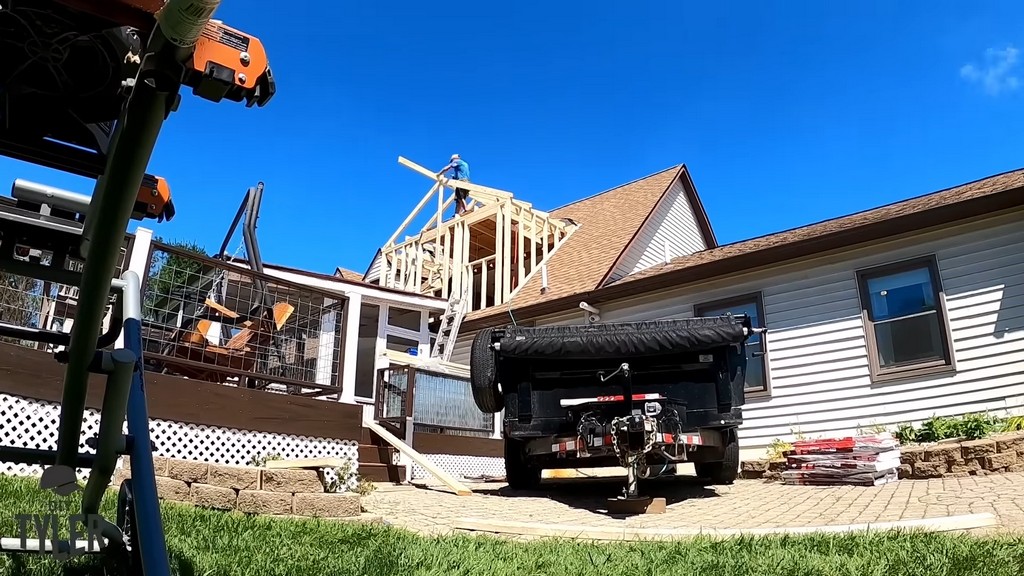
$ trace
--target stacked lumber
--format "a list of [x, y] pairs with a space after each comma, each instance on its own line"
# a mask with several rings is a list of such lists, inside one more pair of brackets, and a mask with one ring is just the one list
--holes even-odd
[[901, 464], [899, 442], [889, 432], [869, 435], [798, 441], [793, 443], [793, 450], [786, 453], [787, 469], [781, 473], [785, 484], [802, 485], [858, 485], [877, 486], [898, 480], [898, 469]]

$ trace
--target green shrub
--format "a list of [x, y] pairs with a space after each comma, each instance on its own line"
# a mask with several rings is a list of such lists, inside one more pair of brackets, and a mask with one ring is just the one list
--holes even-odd
[[903, 424], [899, 424], [893, 434], [896, 439], [902, 444], [911, 444], [917, 442], [917, 430], [910, 424], [905, 423]]
[[958, 438], [973, 440], [985, 438], [1005, 428], [1006, 424], [999, 418], [986, 413], [971, 413], [958, 417], [942, 417], [934, 416], [926, 420], [918, 429], [907, 423], [899, 424], [893, 435], [903, 444], [935, 442], [947, 439]]
[[793, 445], [778, 438], [776, 438], [768, 445], [768, 456], [769, 460], [776, 460], [784, 458], [786, 452], [793, 450]]
[[972, 440], [988, 437], [999, 430], [1001, 426], [1000, 419], [988, 414], [968, 414], [959, 419], [959, 436]]
[[1009, 418], [1004, 421], [1001, 427], [1001, 432], [1015, 432], [1024, 431], [1024, 416], [1017, 415]]

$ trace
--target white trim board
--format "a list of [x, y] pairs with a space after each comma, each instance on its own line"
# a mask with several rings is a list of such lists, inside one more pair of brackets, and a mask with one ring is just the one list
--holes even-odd
[[[341, 280], [329, 280], [281, 270], [265, 265], [263, 273], [291, 282], [333, 292], [341, 295], [358, 294], [366, 298], [414, 309], [443, 310], [447, 307], [447, 301], [439, 298], [419, 295], [412, 293], [402, 294], [376, 289], [371, 286], [360, 286]], [[240, 268], [248, 268], [239, 263], [227, 263]]]
[[577, 525], [563, 525], [510, 521], [502, 521], [473, 518], [458, 519], [452, 524], [455, 530], [513, 535], [577, 539], [588, 540], [668, 540], [706, 536], [796, 535], [805, 534], [871, 532], [890, 530], [916, 530], [930, 532], [965, 530], [993, 527], [1000, 523], [992, 513], [977, 514], [884, 522], [856, 524], [791, 527], [735, 529], [730, 528], [722, 529], [704, 527], [656, 529], [652, 528], [596, 527]]

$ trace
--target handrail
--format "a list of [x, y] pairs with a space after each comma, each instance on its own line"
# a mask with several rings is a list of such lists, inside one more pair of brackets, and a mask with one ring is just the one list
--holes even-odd
[[154, 240], [152, 244], [154, 252], [158, 250], [187, 259], [196, 261], [215, 269], [221, 269], [231, 271], [235, 271], [240, 275], [253, 277], [255, 279], [260, 279], [272, 284], [310, 292], [336, 299], [338, 294], [315, 286], [305, 285], [295, 281], [273, 275], [266, 272], [260, 272], [254, 271], [246, 266], [238, 265], [230, 261], [215, 259]]

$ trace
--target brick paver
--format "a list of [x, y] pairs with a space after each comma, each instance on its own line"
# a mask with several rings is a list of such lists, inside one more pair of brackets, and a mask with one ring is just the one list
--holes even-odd
[[376, 492], [362, 499], [366, 512], [382, 516], [389, 523], [423, 533], [433, 534], [451, 532], [454, 521], [464, 518], [602, 527], [651, 528], [767, 528], [856, 524], [982, 513], [994, 513], [1000, 525], [994, 531], [1024, 531], [1024, 473], [985, 476], [902, 481], [877, 487], [830, 487], [790, 486], [758, 480], [739, 480], [732, 486], [702, 487], [688, 477], [656, 482], [645, 488], [644, 494], [667, 498], [666, 514], [625, 517], [610, 517], [604, 508], [604, 499], [619, 495], [623, 482], [619, 479], [553, 481], [544, 493], [511, 491], [503, 484], [471, 484], [476, 495], [459, 497], [434, 485], [406, 491]]

